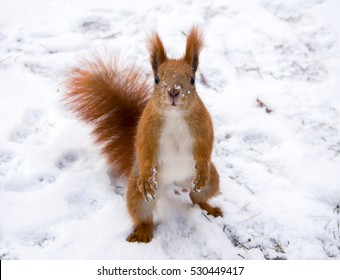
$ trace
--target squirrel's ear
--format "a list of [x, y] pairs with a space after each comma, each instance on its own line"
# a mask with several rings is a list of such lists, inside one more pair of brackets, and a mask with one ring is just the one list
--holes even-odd
[[203, 36], [201, 32], [197, 26], [193, 26], [187, 36], [186, 47], [186, 51], [184, 56], [184, 60], [190, 65], [192, 66], [192, 70], [194, 75], [195, 75], [199, 62], [199, 55], [201, 50], [203, 46]]
[[150, 60], [153, 71], [155, 76], [157, 75], [158, 69], [161, 64], [167, 60], [167, 56], [162, 42], [157, 32], [154, 32], [148, 39], [148, 47], [150, 55]]

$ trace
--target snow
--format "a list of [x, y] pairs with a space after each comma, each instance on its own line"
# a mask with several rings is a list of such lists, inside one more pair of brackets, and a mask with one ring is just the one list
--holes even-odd
[[[0, 204], [0, 259], [340, 259], [340, 104], [339, 100], [340, 76], [340, 37], [339, 0], [329, 0], [179, 1], [172, 2], [127, 0], [121, 1], [12, 0], [2, 3], [0, 13]], [[193, 23], [199, 24], [205, 32], [205, 46], [200, 58], [200, 68], [197, 74], [197, 89], [214, 119], [215, 143], [213, 158], [221, 177], [221, 192], [211, 203], [222, 208], [225, 216], [214, 219], [191, 204], [187, 194], [177, 187], [168, 190], [167, 196], [161, 198], [155, 214], [154, 238], [150, 244], [134, 244], [124, 241], [132, 229], [125, 203], [125, 182], [109, 176], [109, 168], [90, 135], [91, 127], [77, 120], [62, 104], [64, 72], [70, 67], [75, 66], [80, 56], [85, 56], [92, 50], [112, 50], [125, 60], [137, 63], [148, 74], [152, 74], [145, 42], [146, 34], [158, 29], [170, 57], [183, 55], [185, 41], [185, 33]]]

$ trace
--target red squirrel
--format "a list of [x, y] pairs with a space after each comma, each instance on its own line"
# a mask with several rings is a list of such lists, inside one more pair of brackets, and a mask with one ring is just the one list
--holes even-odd
[[126, 197], [128, 210], [134, 225], [134, 230], [126, 239], [130, 242], [150, 242], [153, 236], [153, 212], [158, 198], [167, 187], [177, 184], [190, 190], [190, 197], [193, 203], [198, 205], [209, 214], [217, 217], [222, 215], [220, 208], [211, 206], [207, 201], [219, 192], [219, 175], [211, 159], [213, 144], [213, 126], [209, 113], [197, 93], [195, 85], [195, 77], [199, 62], [199, 57], [203, 44], [203, 36], [198, 27], [193, 26], [187, 36], [185, 54], [181, 59], [169, 59], [158, 33], [153, 33], [148, 39], [148, 47], [154, 78], [153, 92], [140, 71], [133, 66], [120, 69], [116, 61], [105, 62], [96, 55], [93, 61], [85, 61], [81, 68], [72, 69], [68, 74], [66, 100], [75, 113], [83, 120], [92, 124], [94, 128], [93, 133], [97, 142], [103, 144], [103, 153], [116, 174], [128, 180], [128, 187]]

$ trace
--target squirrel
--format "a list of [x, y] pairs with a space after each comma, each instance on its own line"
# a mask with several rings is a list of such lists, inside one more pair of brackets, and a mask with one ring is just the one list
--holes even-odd
[[148, 79], [134, 66], [121, 67], [115, 59], [105, 61], [95, 54], [93, 60], [84, 60], [81, 68], [74, 68], [69, 71], [66, 82], [67, 92], [65, 96], [66, 102], [76, 114], [81, 119], [93, 125], [93, 134], [97, 143], [102, 144], [102, 151], [117, 176], [127, 179], [128, 183], [126, 198], [128, 211], [133, 221], [134, 229], [126, 240], [130, 242], [150, 242], [153, 237], [153, 212], [157, 199], [167, 187], [176, 184], [188, 189], [192, 202], [215, 217], [222, 216], [220, 208], [211, 206], [207, 201], [219, 192], [219, 175], [211, 159], [214, 135], [211, 117], [196, 91], [195, 82], [196, 73], [199, 63], [199, 56], [203, 46], [203, 34], [197, 26], [193, 26], [187, 36], [185, 54], [181, 59], [169, 59], [158, 32], [153, 32], [148, 38], [148, 47], [154, 78], [153, 91], [148, 84]]

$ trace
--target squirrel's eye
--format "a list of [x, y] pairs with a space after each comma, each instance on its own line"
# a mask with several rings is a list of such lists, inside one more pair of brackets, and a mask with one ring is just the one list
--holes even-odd
[[158, 75], [156, 75], [155, 79], [155, 83], [158, 84], [159, 84], [160, 80]]
[[191, 85], [195, 85], [195, 79], [192, 77], [190, 81]]

